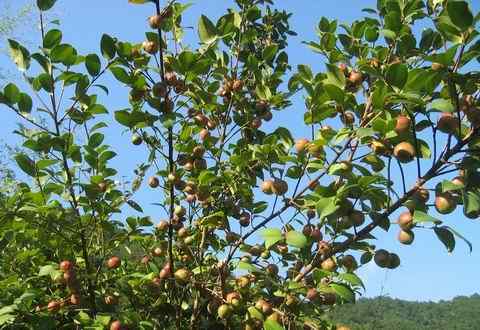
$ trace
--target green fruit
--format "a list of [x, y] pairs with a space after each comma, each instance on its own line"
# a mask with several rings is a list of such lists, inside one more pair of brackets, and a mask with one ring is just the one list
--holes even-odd
[[412, 231], [408, 230], [400, 230], [398, 237], [399, 242], [403, 244], [408, 245], [412, 244], [414, 240], [414, 234]]
[[137, 134], [133, 134], [131, 138], [131, 140], [132, 144], [137, 145], [138, 145], [142, 144], [143, 140], [141, 136]]
[[227, 319], [231, 316], [233, 312], [233, 308], [230, 305], [224, 304], [220, 306], [217, 311], [217, 314], [220, 319]]

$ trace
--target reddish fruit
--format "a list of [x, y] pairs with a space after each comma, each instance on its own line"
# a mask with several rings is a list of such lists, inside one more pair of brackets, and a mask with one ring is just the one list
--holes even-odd
[[153, 95], [156, 97], [161, 98], [165, 98], [167, 95], [168, 90], [167, 87], [166, 83], [162, 82], [161, 82], [153, 85], [152, 90]]
[[110, 330], [121, 330], [122, 328], [122, 323], [118, 320], [114, 321], [113, 321], [110, 326]]
[[143, 42], [142, 46], [145, 52], [149, 53], [147, 54], [152, 54], [152, 55], [157, 53], [159, 49], [159, 47], [157, 43], [153, 41], [148, 41], [148, 40]]
[[172, 274], [171, 268], [170, 264], [166, 264], [161, 270], [159, 274], [159, 277], [162, 279], [166, 279], [171, 278]]
[[64, 272], [66, 272], [73, 269], [73, 264], [72, 262], [68, 260], [63, 260], [59, 265], [60, 270]]
[[321, 263], [321, 268], [324, 270], [332, 272], [336, 270], [337, 266], [336, 262], [331, 258], [329, 258], [325, 260]]
[[259, 117], [255, 118], [254, 118], [251, 123], [251, 127], [254, 129], [259, 129], [261, 127], [262, 123], [262, 122], [261, 118], [257, 118]]
[[318, 291], [314, 288], [309, 288], [306, 295], [306, 298], [311, 301], [315, 301], [319, 298], [319, 294]]
[[57, 301], [50, 301], [47, 306], [48, 311], [51, 312], [56, 312], [61, 308], [61, 304]]
[[435, 201], [435, 207], [438, 212], [442, 214], [448, 214], [452, 212], [456, 209], [457, 205], [457, 202], [455, 198], [450, 193], [446, 192], [447, 193], [441, 193], [436, 196]]
[[274, 194], [273, 193], [273, 189], [274, 181], [269, 179], [270, 180], [267, 180], [263, 181], [260, 188], [261, 188], [262, 192], [268, 195]]
[[398, 224], [402, 230], [409, 230], [413, 228], [414, 227], [413, 218], [413, 217], [410, 211], [404, 211], [406, 212], [401, 213], [398, 219]]
[[407, 163], [413, 160], [416, 154], [414, 146], [411, 143], [407, 142], [400, 142], [394, 149], [394, 156], [402, 163]]
[[279, 269], [277, 265], [273, 264], [269, 264], [266, 268], [267, 273], [273, 276], [274, 276], [278, 275], [279, 271]]
[[153, 29], [158, 29], [161, 27], [162, 21], [162, 16], [160, 15], [153, 15], [155, 16], [150, 16], [148, 20], [149, 24], [149, 26]]
[[202, 129], [199, 134], [200, 139], [203, 141], [207, 140], [210, 136], [210, 134], [208, 130], [206, 129]]
[[80, 295], [76, 294], [72, 294], [70, 297], [70, 304], [73, 305], [79, 305], [80, 303]]
[[107, 263], [107, 267], [110, 269], [115, 269], [119, 267], [120, 267], [121, 263], [121, 259], [119, 257], [115, 256], [114, 256], [109, 259], [108, 259]]
[[300, 138], [302, 139], [297, 140], [295, 144], [295, 148], [297, 152], [298, 153], [302, 153], [306, 150], [309, 145], [310, 141], [309, 140], [305, 138]]
[[444, 112], [440, 117], [438, 120], [437, 125], [438, 130], [439, 130], [444, 133], [449, 134], [453, 134], [457, 131], [458, 127], [458, 120], [453, 114], [448, 112]]
[[406, 133], [409, 131], [411, 123], [411, 119], [407, 116], [403, 115], [400, 115], [397, 117], [395, 131], [399, 134]]
[[348, 79], [352, 84], [357, 85], [361, 84], [363, 81], [363, 76], [361, 72], [353, 70], [350, 74], [348, 78]]

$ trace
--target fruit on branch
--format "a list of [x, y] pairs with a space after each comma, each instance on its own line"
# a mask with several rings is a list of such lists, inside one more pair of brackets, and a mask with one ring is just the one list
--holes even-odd
[[355, 115], [353, 112], [347, 111], [341, 115], [341, 120], [346, 126], [350, 126], [354, 124], [355, 122]]
[[257, 111], [262, 113], [268, 111], [270, 107], [269, 102], [265, 100], [259, 100], [258, 102], [257, 100], [255, 107]]
[[47, 310], [52, 313], [56, 312], [61, 308], [61, 304], [57, 301], [50, 301], [47, 306]]
[[408, 245], [412, 244], [414, 240], [414, 235], [413, 231], [409, 230], [405, 230], [401, 229], [399, 232], [398, 237], [398, 241], [403, 244]]
[[448, 214], [452, 212], [456, 209], [457, 205], [457, 202], [455, 198], [452, 194], [448, 192], [443, 192], [445, 193], [437, 193], [437, 195], [435, 199], [435, 207], [437, 211], [441, 214]]
[[98, 183], [97, 186], [98, 190], [103, 193], [105, 193], [107, 191], [108, 185], [107, 183], [103, 181], [103, 182]]
[[348, 216], [350, 221], [353, 225], [358, 227], [363, 225], [365, 221], [365, 216], [362, 211], [357, 210], [353, 210]]
[[241, 299], [241, 297], [239, 293], [234, 291], [235, 292], [230, 292], [226, 295], [226, 299], [227, 303], [233, 305], [237, 305], [238, 303]]
[[162, 279], [167, 279], [172, 277], [172, 272], [171, 265], [168, 263], [164, 265], [164, 266], [161, 270], [159, 274], [159, 277]]
[[400, 259], [398, 255], [394, 253], [390, 253], [389, 256], [389, 265], [387, 267], [390, 269], [394, 269], [399, 267], [400, 265]]
[[362, 73], [358, 71], [354, 70], [352, 70], [349, 75], [348, 80], [354, 85], [359, 85], [363, 82], [363, 78], [364, 78]]
[[263, 299], [260, 299], [256, 302], [255, 307], [255, 308], [264, 314], [267, 315], [271, 314], [273, 311], [273, 306], [267, 301]]
[[307, 291], [306, 298], [311, 301], [314, 302], [318, 300], [319, 299], [319, 295], [318, 291], [314, 288], [309, 288]]
[[104, 297], [104, 301], [106, 305], [116, 305], [118, 302], [118, 300], [116, 296], [111, 295], [107, 295]]
[[181, 284], [186, 284], [190, 279], [190, 273], [188, 269], [184, 268], [179, 268], [181, 269], [176, 270], [174, 274], [174, 278], [177, 279], [175, 280]]
[[323, 255], [330, 253], [331, 249], [331, 247], [329, 243], [325, 241], [319, 241], [318, 244], [318, 252]]
[[262, 124], [262, 120], [258, 117], [253, 119], [250, 126], [254, 129], [258, 129], [260, 128]]
[[411, 124], [411, 118], [405, 115], [399, 115], [396, 120], [396, 122], [395, 131], [399, 134], [401, 134], [409, 132]]
[[338, 63], [338, 68], [342, 73], [346, 74], [348, 71], [348, 66], [344, 63], [340, 63], [339, 65]]
[[121, 322], [118, 320], [116, 320], [112, 322], [110, 326], [110, 330], [122, 330], [123, 327]]
[[142, 144], [143, 142], [143, 140], [141, 136], [137, 134], [133, 134], [131, 138], [131, 140], [132, 144], [137, 146]]
[[443, 112], [437, 122], [437, 129], [444, 133], [449, 134], [454, 134], [457, 132], [458, 126], [458, 120], [452, 113], [448, 112]]
[[416, 152], [414, 147], [411, 143], [407, 142], [402, 142], [398, 144], [397, 144], [394, 149], [394, 156], [402, 163], [407, 163], [412, 161], [415, 157]]
[[233, 309], [230, 305], [226, 304], [225, 304], [218, 306], [217, 314], [219, 318], [225, 320], [229, 318], [233, 313]]
[[336, 270], [337, 266], [336, 262], [331, 258], [329, 258], [325, 260], [321, 263], [321, 268], [324, 270], [332, 272]]
[[270, 179], [263, 181], [260, 188], [261, 188], [261, 191], [266, 194], [269, 195], [273, 194], [273, 189], [274, 181]]
[[60, 270], [64, 272], [70, 271], [74, 268], [72, 267], [74, 266], [72, 262], [68, 260], [63, 260], [59, 265]]
[[121, 263], [121, 259], [115, 255], [107, 260], [107, 267], [110, 269], [115, 269], [119, 267], [120, 267]]
[[280, 179], [276, 179], [273, 181], [272, 190], [275, 195], [276, 195], [280, 196], [285, 194], [288, 190], [288, 185], [286, 181]]
[[266, 268], [266, 272], [271, 275], [273, 276], [277, 276], [279, 272], [279, 269], [277, 265], [273, 264], [269, 264]]
[[158, 187], [160, 183], [158, 178], [154, 176], [153, 176], [149, 178], [148, 183], [151, 188], [156, 188]]
[[174, 210], [174, 214], [179, 217], [184, 217], [186, 214], [186, 210], [183, 206], [179, 205], [175, 206]]
[[378, 267], [384, 268], [388, 267], [390, 263], [390, 256], [389, 252], [383, 249], [380, 249], [375, 252], [374, 259], [375, 265], [376, 263]]
[[358, 266], [356, 259], [351, 255], [345, 255], [341, 260], [341, 264], [350, 272], [355, 270]]
[[208, 130], [204, 128], [200, 131], [199, 136], [202, 141], [206, 141], [210, 136], [210, 134]]
[[158, 228], [156, 229], [162, 232], [167, 230], [169, 226], [169, 222], [166, 220], [162, 220], [157, 224], [156, 228]]
[[431, 65], [431, 69], [435, 71], [439, 71], [444, 69], [445, 66], [443, 64], [435, 62], [434, 61]]
[[80, 299], [81, 299], [79, 294], [72, 294], [70, 297], [69, 301], [71, 305], [79, 305], [80, 303]]
[[206, 150], [205, 149], [203, 146], [196, 146], [193, 148], [192, 155], [195, 158], [202, 158], [204, 155]]
[[245, 211], [240, 215], [239, 222], [242, 227], [246, 227], [250, 225], [251, 219], [251, 215], [247, 212]]
[[158, 29], [161, 27], [163, 19], [161, 15], [152, 15], [154, 16], [150, 16], [148, 19], [149, 26], [153, 29]]
[[398, 224], [402, 230], [409, 230], [413, 228], [414, 226], [413, 217], [411, 212], [410, 211], [406, 211], [401, 213], [398, 219]]
[[262, 114], [261, 118], [265, 121], [269, 122], [270, 121], [273, 119], [273, 115], [271, 111], [267, 111], [263, 114]]
[[168, 90], [167, 86], [165, 82], [157, 82], [159, 83], [155, 83], [152, 88], [152, 92], [154, 96], [160, 98], [164, 98], [167, 96]]
[[421, 187], [415, 192], [413, 198], [420, 203], [425, 204], [429, 201], [430, 197], [430, 193], [429, 193], [428, 189]]
[[465, 185], [465, 181], [464, 177], [460, 176], [458, 176], [454, 178], [451, 181], [451, 183], [455, 185], [460, 187], [464, 187]]
[[322, 156], [324, 147], [318, 143], [309, 143], [307, 146], [307, 150], [310, 155], [314, 157], [319, 158]]
[[295, 143], [295, 149], [297, 153], [302, 153], [306, 151], [310, 143], [310, 141], [309, 140], [305, 138], [300, 138], [302, 139], [298, 139]]
[[159, 51], [159, 47], [158, 43], [154, 41], [147, 40], [142, 43], [142, 47], [145, 52], [152, 55], [157, 53]]
[[231, 86], [232, 85], [231, 87], [234, 92], [238, 92], [242, 90], [244, 85], [242, 80], [236, 79], [232, 82]]

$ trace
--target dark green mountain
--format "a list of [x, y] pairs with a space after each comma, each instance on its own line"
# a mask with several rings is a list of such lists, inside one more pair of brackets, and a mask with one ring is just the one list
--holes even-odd
[[334, 310], [332, 319], [339, 323], [350, 326], [352, 330], [379, 330], [383, 329], [396, 330], [480, 330], [480, 295], [476, 294], [470, 297], [457, 297], [450, 301], [428, 302], [413, 302], [383, 297], [371, 299], [361, 299], [355, 304], [342, 306]]

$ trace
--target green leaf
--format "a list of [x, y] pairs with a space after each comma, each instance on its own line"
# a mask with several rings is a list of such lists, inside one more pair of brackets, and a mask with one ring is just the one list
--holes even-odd
[[23, 93], [20, 93], [18, 104], [19, 111], [22, 113], [30, 113], [32, 109], [32, 101], [31, 97], [27, 94]]
[[4, 88], [3, 95], [4, 97], [6, 102], [13, 105], [14, 104], [20, 101], [20, 92], [18, 88], [15, 84], [11, 83], [8, 83]]
[[200, 41], [207, 44], [212, 42], [216, 40], [217, 34], [217, 30], [215, 26], [209, 18], [203, 15], [200, 18], [198, 25], [198, 30]]
[[323, 198], [318, 201], [316, 205], [317, 213], [319, 214], [319, 218], [320, 220], [334, 213], [338, 208], [335, 197], [331, 197], [329, 198]]
[[35, 165], [34, 161], [25, 154], [21, 153], [20, 153], [15, 156], [15, 159], [17, 163], [21, 170], [30, 176], [34, 177], [36, 174]]
[[75, 64], [77, 59], [77, 52], [71, 45], [65, 44], [61, 44], [56, 46], [51, 50], [50, 57], [53, 63], [62, 63], [67, 66], [70, 66]]
[[62, 33], [60, 30], [56, 29], [51, 29], [53, 30], [48, 31], [43, 41], [43, 47], [47, 49], [51, 49], [60, 44], [62, 39]]
[[454, 250], [455, 246], [455, 238], [452, 232], [445, 227], [435, 227], [434, 230], [435, 233], [439, 239], [445, 246], [446, 247], [448, 252], [452, 252]]
[[443, 112], [454, 112], [455, 110], [455, 108], [450, 100], [444, 99], [435, 99], [435, 100], [431, 102], [430, 109], [429, 111], [433, 111], [435, 110]]
[[88, 143], [88, 146], [92, 148], [95, 148], [101, 145], [104, 140], [104, 136], [102, 133], [96, 132], [90, 136]]
[[463, 188], [464, 188], [464, 184], [454, 184], [452, 181], [448, 180], [443, 180], [441, 183], [441, 188], [442, 192], [445, 192], [459, 190]]
[[30, 55], [27, 49], [14, 40], [8, 39], [9, 49], [10, 56], [20, 71], [25, 71], [29, 69], [30, 65]]
[[277, 228], [268, 228], [261, 230], [259, 234], [265, 241], [265, 246], [268, 250], [271, 246], [275, 244], [283, 238], [281, 230]]
[[115, 40], [107, 34], [103, 34], [101, 40], [101, 52], [104, 57], [109, 60], [113, 59], [114, 58], [116, 53], [115, 44]]
[[248, 313], [251, 318], [258, 319], [263, 321], [264, 320], [264, 316], [263, 315], [258, 309], [253, 306], [252, 306], [248, 308]]
[[356, 286], [365, 288], [365, 287], [362, 281], [356, 274], [352, 273], [342, 273], [337, 277], [343, 280], [353, 286]]
[[270, 319], [266, 319], [264, 323], [264, 330], [284, 330], [284, 327], [280, 325], [277, 321]]
[[353, 291], [348, 287], [346, 285], [333, 283], [329, 286], [335, 291], [335, 293], [347, 302], [351, 302], [351, 303], [355, 302], [355, 295]]
[[475, 216], [479, 214], [480, 212], [480, 195], [478, 191], [474, 190], [470, 191], [468, 191], [464, 193], [463, 197], [464, 209], [464, 213], [471, 216], [471, 215]]
[[135, 210], [141, 213], [143, 213], [143, 210], [139, 204], [132, 200], [128, 200], [127, 203], [127, 204]]
[[468, 240], [462, 235], [456, 231], [452, 228], [451, 227], [447, 227], [450, 232], [451, 232], [457, 237], [461, 239], [468, 245], [470, 253], [473, 251], [473, 247], [471, 242]]
[[404, 87], [408, 79], [408, 69], [406, 65], [399, 63], [398, 63], [391, 65], [388, 69], [386, 75], [386, 80], [389, 84], [398, 88], [401, 89]]
[[277, 44], [271, 44], [264, 48], [262, 55], [262, 59], [267, 62], [273, 60], [278, 51], [279, 47]]
[[100, 59], [97, 54], [91, 54], [86, 56], [85, 63], [87, 70], [91, 76], [95, 76], [99, 74], [101, 68], [101, 64]]
[[252, 264], [241, 261], [237, 263], [237, 269], [246, 270], [250, 272], [258, 272], [258, 269], [254, 266]]
[[345, 95], [344, 90], [340, 88], [335, 85], [327, 84], [323, 86], [325, 87], [324, 88], [330, 98], [335, 101], [341, 104], [343, 104]]
[[467, 30], [468, 28], [472, 26], [473, 22], [473, 15], [471, 11], [467, 2], [465, 1], [448, 1], [447, 6], [447, 11], [452, 23], [458, 27], [463, 31]]
[[149, 2], [153, 2], [150, 0], [129, 0], [128, 2], [132, 4], [144, 4]]
[[198, 181], [200, 185], [207, 185], [214, 181], [217, 178], [214, 172], [207, 170], [205, 170], [201, 172], [198, 178]]
[[37, 169], [41, 170], [58, 163], [59, 161], [60, 160], [46, 159], [41, 159], [43, 160], [39, 160], [36, 164]]
[[414, 223], [421, 223], [430, 222], [436, 224], [440, 224], [443, 222], [436, 218], [429, 215], [428, 214], [421, 211], [415, 210], [414, 213], [413, 219]]
[[126, 84], [129, 84], [131, 81], [130, 76], [125, 69], [124, 69], [120, 67], [111, 67], [110, 69], [117, 80]]
[[326, 64], [327, 68], [327, 79], [323, 82], [326, 84], [331, 84], [336, 86], [342, 89], [345, 87], [346, 83], [345, 77], [344, 73], [340, 71], [340, 69], [336, 66], [330, 64]]
[[307, 245], [307, 238], [302, 233], [295, 231], [290, 231], [285, 234], [287, 244], [301, 249]]
[[42, 11], [47, 11], [53, 7], [56, 2], [56, 0], [37, 0], [37, 7]]

